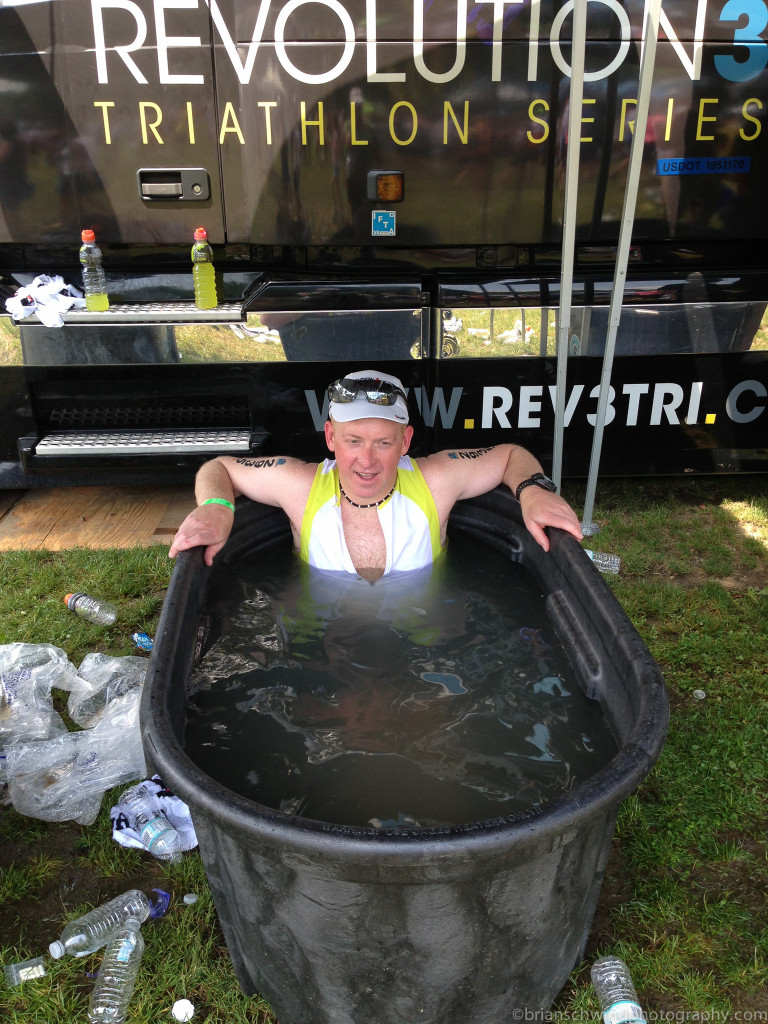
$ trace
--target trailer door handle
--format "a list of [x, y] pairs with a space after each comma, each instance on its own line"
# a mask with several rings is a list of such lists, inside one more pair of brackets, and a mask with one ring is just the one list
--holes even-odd
[[183, 192], [181, 182], [145, 182], [142, 183], [142, 197], [147, 198], [166, 197], [181, 196]]
[[210, 184], [208, 172], [203, 168], [142, 168], [137, 171], [137, 180], [139, 195], [142, 200], [201, 201], [210, 199]]

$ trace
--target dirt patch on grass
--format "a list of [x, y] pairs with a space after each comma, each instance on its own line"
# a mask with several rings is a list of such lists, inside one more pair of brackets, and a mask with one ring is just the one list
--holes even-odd
[[[745, 570], [737, 571], [725, 577], [718, 578], [702, 570], [695, 568], [683, 575], [669, 576], [665, 577], [684, 589], [693, 589], [714, 581], [721, 585], [725, 590], [735, 593], [746, 593], [751, 590], [760, 591], [768, 586], [768, 579], [764, 571], [756, 570]], [[660, 575], [659, 578], [666, 578]]]
[[133, 865], [117, 877], [105, 878], [94, 872], [80, 852], [83, 841], [83, 827], [73, 823], [38, 823], [19, 840], [7, 837], [15, 828], [9, 817], [18, 818], [17, 812], [8, 804], [0, 807], [0, 871], [21, 870], [36, 862], [49, 866], [40, 881], [28, 883], [28, 892], [16, 899], [8, 898], [0, 902], [0, 934], [5, 944], [47, 954], [48, 944], [58, 937], [64, 924], [73, 917], [74, 911], [84, 905], [96, 906], [130, 889], [140, 889], [150, 896], [153, 887], [168, 891], [168, 882], [159, 863], [148, 856], [137, 871]]
[[[768, 880], [765, 875], [755, 871], [755, 865], [768, 858], [768, 845], [740, 837], [734, 837], [743, 855], [735, 857], [725, 863], [709, 864], [697, 864], [691, 871], [688, 884], [693, 894], [698, 896], [702, 904], [710, 903], [715, 893], [720, 900], [726, 899], [733, 905], [739, 908], [754, 921], [758, 931], [768, 934]], [[744, 953], [747, 958], [754, 956], [754, 949], [744, 949]]]

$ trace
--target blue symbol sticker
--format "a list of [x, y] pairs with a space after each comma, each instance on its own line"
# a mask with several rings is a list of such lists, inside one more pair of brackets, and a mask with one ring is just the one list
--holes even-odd
[[372, 211], [372, 235], [377, 236], [395, 236], [396, 230], [396, 213], [393, 211], [379, 211]]

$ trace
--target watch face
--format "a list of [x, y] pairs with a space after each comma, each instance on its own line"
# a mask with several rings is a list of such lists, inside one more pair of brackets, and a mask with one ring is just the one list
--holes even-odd
[[515, 497], [520, 501], [520, 496], [523, 490], [530, 486], [535, 485], [552, 492], [557, 492], [557, 487], [554, 482], [543, 473], [536, 473], [531, 476], [519, 484], [515, 493]]
[[556, 486], [553, 481], [544, 474], [540, 473], [536, 473], [530, 478], [535, 481], [539, 485], [551, 491], [556, 491]]

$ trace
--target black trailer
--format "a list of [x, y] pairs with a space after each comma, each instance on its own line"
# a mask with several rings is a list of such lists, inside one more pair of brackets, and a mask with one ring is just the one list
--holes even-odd
[[[645, 0], [591, 0], [578, 111], [571, 110], [573, 0], [181, 0], [43, 0], [0, 4], [0, 286], [4, 300], [46, 275], [79, 285], [79, 232], [90, 226], [103, 250], [111, 303], [108, 313], [65, 312], [60, 328], [0, 315], [0, 487], [189, 480], [201, 461], [218, 453], [321, 455], [325, 384], [348, 369], [377, 365], [399, 375], [411, 391], [418, 452], [515, 440], [533, 449], [549, 466], [556, 429], [557, 362], [568, 356], [560, 419], [566, 476], [587, 475], [637, 107]], [[764, 0], [664, 0], [600, 461], [604, 475], [765, 471], [768, 376], [767, 146], [768, 8]], [[190, 246], [200, 224], [213, 244], [220, 303], [212, 312], [193, 304]], [[565, 210], [567, 152], [579, 145], [578, 198]], [[566, 215], [574, 219], [574, 244], [564, 246]], [[563, 296], [565, 263], [574, 271]]]

